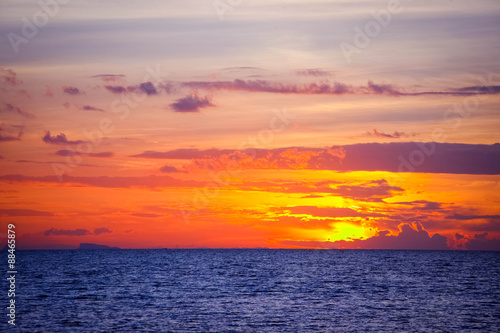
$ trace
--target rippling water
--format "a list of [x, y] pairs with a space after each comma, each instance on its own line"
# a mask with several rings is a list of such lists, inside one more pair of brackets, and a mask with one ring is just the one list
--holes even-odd
[[[400, 331], [445, 332], [478, 329], [485, 331], [498, 331], [500, 324], [500, 252], [422, 251], [282, 250], [136, 250], [98, 251], [67, 250], [63, 251], [18, 251], [17, 302], [16, 330], [23, 332], [104, 332], [121, 331], [170, 332], [333, 332]], [[4, 317], [0, 330], [8, 326]]]

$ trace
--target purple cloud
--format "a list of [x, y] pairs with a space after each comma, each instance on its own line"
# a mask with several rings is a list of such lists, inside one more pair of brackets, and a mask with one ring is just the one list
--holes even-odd
[[0, 67], [0, 79], [3, 83], [8, 85], [15, 86], [22, 83], [23, 82], [17, 79], [17, 74], [11, 69], [7, 69]]
[[62, 150], [58, 150], [55, 154], [59, 156], [68, 156], [83, 155], [93, 157], [100, 157], [102, 158], [113, 157], [115, 153], [111, 152], [89, 153], [82, 153], [71, 150], [64, 149]]
[[140, 90], [148, 95], [157, 95], [158, 93], [158, 92], [155, 87], [151, 82], [140, 83], [139, 88]]
[[[110, 177], [106, 176], [88, 177], [64, 176], [65, 183], [91, 186], [105, 188], [134, 188], [132, 187], [149, 188], [176, 187], [196, 187], [205, 186], [206, 182], [191, 180], [184, 180], [164, 175], [164, 176], [123, 177]], [[15, 182], [31, 182], [54, 183], [60, 184], [60, 179], [56, 176], [27, 176], [16, 174], [18, 175], [6, 175], [0, 176], [0, 181]]]
[[55, 215], [51, 212], [42, 211], [27, 209], [0, 209], [0, 216], [6, 217], [7, 216], [52, 216]]
[[379, 136], [377, 137], [396, 138], [406, 138], [411, 137], [417, 135], [414, 133], [408, 134], [404, 132], [398, 132], [396, 131], [392, 134], [385, 133], [377, 130], [378, 129], [373, 129], [373, 132], [367, 132], [368, 135]]
[[58, 135], [54, 136], [50, 136], [50, 131], [46, 131], [45, 135], [41, 138], [45, 143], [54, 144], [76, 144], [85, 143], [86, 141], [79, 140], [71, 141], [67, 139], [66, 135], [62, 133]]
[[488, 239], [487, 236], [488, 234], [489, 233], [485, 232], [480, 234], [476, 234], [473, 239], [469, 239], [465, 245], [468, 250], [485, 251], [500, 251], [500, 240], [496, 238]]
[[109, 91], [115, 94], [119, 94], [127, 92], [127, 88], [122, 86], [116, 86], [106, 85], [105, 88]]
[[454, 215], [446, 216], [446, 219], [465, 220], [484, 219], [500, 219], [500, 215], [470, 215], [452, 214]]
[[368, 81], [368, 90], [373, 93], [376, 94], [385, 94], [394, 96], [398, 96], [402, 94], [401, 92], [396, 89], [393, 85], [387, 84], [376, 84], [371, 81]]
[[[220, 167], [223, 160], [233, 163], [249, 159], [272, 162], [270, 166], [278, 168], [288, 168], [294, 165], [293, 161], [300, 160], [310, 154], [307, 168], [320, 170], [359, 171], [419, 172], [432, 173], [477, 174], [500, 174], [500, 144], [488, 145], [458, 144], [431, 142], [392, 142], [390, 143], [368, 143], [322, 148], [293, 147], [270, 149], [221, 150], [217, 149], [200, 150], [196, 149], [178, 149], [165, 152], [147, 151], [130, 157], [169, 159], [218, 159], [208, 166], [216, 167], [217, 162]], [[261, 169], [266, 164], [261, 164]]]
[[4, 136], [0, 134], [0, 142], [6, 142], [15, 141], [19, 141], [20, 139], [19, 137], [9, 136]]
[[65, 86], [63, 87], [62, 88], [63, 92], [69, 95], [77, 95], [81, 94], [81, 92], [78, 88], [70, 86]]
[[195, 95], [191, 95], [186, 97], [178, 99], [175, 103], [170, 104], [170, 107], [176, 112], [199, 112], [199, 109], [207, 107], [214, 106], [207, 97], [201, 98]]
[[93, 106], [87, 105], [86, 105], [82, 107], [82, 110], [89, 111], [97, 111], [104, 112], [104, 110]]
[[44, 232], [44, 236], [83, 236], [91, 234], [88, 230], [84, 229], [76, 229], [72, 230], [60, 229], [50, 228], [52, 229], [47, 230]]
[[172, 166], [165, 165], [160, 168], [160, 171], [166, 173], [172, 173], [179, 172], [179, 171], [176, 167]]
[[0, 112], [15, 112], [20, 115], [27, 118], [35, 118], [35, 115], [24, 111], [18, 107], [8, 103], [5, 103], [4, 108], [0, 109]]
[[94, 230], [94, 234], [97, 235], [99, 235], [105, 233], [111, 233], [112, 231], [107, 228], [103, 227], [99, 227], [101, 228], [97, 228]]
[[278, 82], [274, 82], [263, 80], [246, 80], [237, 79], [233, 81], [203, 82], [183, 82], [184, 86], [196, 89], [204, 89], [233, 90], [255, 92], [279, 93], [284, 94], [327, 94], [338, 95], [350, 93], [355, 93], [355, 89], [351, 86], [337, 82], [331, 84], [329, 83], [289, 84]]

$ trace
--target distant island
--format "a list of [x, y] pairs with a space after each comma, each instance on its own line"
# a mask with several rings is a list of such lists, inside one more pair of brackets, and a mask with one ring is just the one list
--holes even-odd
[[102, 245], [90, 243], [80, 243], [78, 250], [118, 250], [122, 249], [118, 247], [111, 247], [106, 245]]

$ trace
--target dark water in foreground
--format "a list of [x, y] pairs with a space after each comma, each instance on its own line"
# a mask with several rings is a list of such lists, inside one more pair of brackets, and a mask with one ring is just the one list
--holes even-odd
[[[500, 326], [500, 252], [308, 250], [159, 250], [67, 251], [19, 251], [16, 300], [16, 331], [25, 332], [225, 332], [355, 332], [378, 331], [456, 332], [475, 329], [491, 332], [498, 331]], [[6, 298], [2, 296], [3, 318], [0, 331], [7, 329]], [[4, 278], [3, 291], [8, 289]]]

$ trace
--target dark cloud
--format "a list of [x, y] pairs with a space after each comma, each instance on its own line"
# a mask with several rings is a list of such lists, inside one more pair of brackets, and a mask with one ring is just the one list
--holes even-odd
[[155, 87], [151, 82], [140, 83], [139, 88], [140, 90], [148, 95], [157, 95], [158, 93], [158, 92]]
[[160, 167], [160, 171], [166, 173], [172, 173], [179, 172], [179, 171], [176, 167], [167, 165]]
[[14, 162], [19, 163], [26, 163], [43, 164], [49, 163], [51, 162], [46, 162], [30, 160], [20, 159], [22, 160], [17, 160]]
[[437, 95], [470, 96], [478, 94], [496, 94], [500, 93], [498, 86], [485, 86], [465, 87], [448, 91], [434, 91], [408, 92], [392, 84], [380, 83], [376, 83], [370, 80], [366, 86], [354, 86], [340, 82], [329, 82], [300, 84], [298, 83], [288, 83], [264, 80], [246, 80], [236, 79], [233, 81], [192, 81], [179, 83], [183, 86], [195, 89], [233, 90], [237, 91], [258, 92], [289, 94], [315, 94], [338, 95], [348, 94], [371, 95], [384, 95], [397, 97], [404, 96]]
[[[132, 86], [118, 86], [106, 85], [105, 88], [109, 91], [115, 94], [122, 94], [127, 92], [144, 93], [148, 95], [157, 95], [158, 91], [154, 85], [150, 82], [144, 82], [140, 84]], [[169, 92], [171, 88], [169, 84], [165, 83], [161, 85], [165, 91]]]
[[385, 198], [392, 197], [394, 192], [402, 192], [405, 190], [403, 188], [394, 186], [390, 186], [385, 179], [383, 179], [357, 185], [341, 185], [330, 189], [328, 192], [346, 198], [363, 201], [378, 202], [382, 202], [382, 199]]
[[[8, 126], [8, 133], [10, 134], [4, 135], [0, 134], [0, 142], [19, 141], [23, 135], [24, 126], [13, 125], [9, 125], [11, 126]], [[13, 129], [18, 129], [19, 131], [15, 137], [13, 134]], [[0, 128], [0, 132], [4, 130], [4, 128]]]
[[373, 132], [367, 132], [368, 135], [376, 136], [380, 137], [393, 138], [406, 138], [410, 137], [415, 136], [415, 133], [408, 134], [404, 132], [398, 132], [396, 131], [392, 134], [385, 133], [377, 130], [378, 129], [373, 129]]
[[465, 245], [468, 250], [487, 251], [500, 251], [500, 240], [496, 238], [488, 239], [487, 236], [488, 234], [489, 233], [485, 232], [480, 234], [476, 234], [473, 239], [469, 239]]
[[42, 211], [27, 209], [0, 209], [0, 216], [6, 217], [7, 216], [11, 217], [18, 216], [51, 216], [55, 215], [51, 212]]
[[457, 240], [463, 239], [464, 237], [465, 236], [458, 233], [456, 233], [455, 236]]
[[72, 95], [77, 95], [81, 94], [81, 92], [78, 88], [70, 86], [66, 86], [62, 87], [62, 89], [65, 94]]
[[[68, 184], [75, 184], [106, 188], [131, 188], [136, 187], [157, 189], [155, 188], [170, 187], [202, 187], [206, 185], [206, 182], [191, 180], [183, 180], [164, 175], [164, 176], [125, 177], [110, 177], [106, 176], [90, 177], [80, 177], [65, 175], [64, 178], [64, 182]], [[37, 177], [33, 176], [15, 175], [4, 175], [0, 177], [0, 181], [13, 182], [27, 182], [60, 183], [60, 179], [56, 176], [41, 176]]]
[[84, 143], [87, 141], [78, 140], [72, 141], [67, 139], [66, 135], [62, 133], [58, 135], [52, 136], [50, 135], [50, 131], [46, 131], [45, 135], [41, 138], [45, 143], [54, 144], [70, 144], [68, 145]]
[[464, 87], [457, 90], [457, 91], [462, 92], [469, 92], [485, 94], [495, 94], [500, 93], [500, 86], [471, 86], [467, 87]]
[[123, 86], [116, 86], [106, 85], [105, 88], [109, 91], [115, 94], [119, 94], [127, 92], [127, 88]]
[[379, 171], [402, 172], [445, 173], [462, 174], [500, 174], [500, 145], [483, 145], [440, 143], [432, 142], [428, 143], [410, 142], [399, 143], [394, 142], [390, 143], [372, 143], [343, 146], [346, 155], [337, 171]]
[[278, 82], [272, 82], [264, 80], [246, 80], [237, 79], [233, 81], [203, 82], [184, 82], [183, 85], [187, 87], [198, 89], [236, 90], [240, 91], [259, 92], [277, 93], [286, 94], [331, 94], [335, 95], [339, 94], [355, 93], [354, 88], [345, 84], [337, 82], [331, 84], [327, 83], [289, 84]]
[[0, 135], [0, 142], [6, 142], [15, 141], [19, 141], [20, 139], [19, 137], [9, 136], [3, 136], [1, 133]]
[[94, 234], [97, 235], [99, 235], [105, 233], [111, 233], [112, 231], [107, 228], [103, 227], [99, 227], [101, 228], [97, 228], [94, 230]]
[[104, 110], [93, 106], [87, 105], [86, 105], [82, 107], [82, 110], [89, 111], [97, 111], [104, 112]]
[[433, 211], [442, 209], [441, 204], [442, 203], [428, 201], [424, 200], [415, 200], [417, 201], [405, 202], [395, 202], [390, 204], [407, 205], [411, 205], [413, 210], [423, 210], [423, 211], [427, 210], [431, 210]]
[[380, 171], [467, 174], [500, 174], [500, 144], [486, 145], [438, 143], [434, 142], [427, 143], [413, 142], [393, 142], [389, 143], [371, 143], [340, 146], [333, 146], [329, 148], [317, 148], [293, 147], [270, 149], [222, 150], [214, 149], [203, 150], [191, 149], [181, 149], [164, 152], [146, 151], [131, 157], [174, 159], [194, 159], [192, 167], [202, 168], [227, 168], [227, 164], [243, 168], [298, 168], [322, 170], [351, 171]]
[[76, 229], [72, 230], [58, 229], [52, 228], [44, 232], [44, 236], [83, 236], [92, 234], [87, 230], [85, 229]]
[[332, 74], [328, 71], [326, 71], [319, 69], [306, 69], [302, 70], [298, 70], [296, 73], [301, 76], [307, 76], [322, 77], [326, 77], [331, 75]]
[[452, 214], [454, 215], [446, 216], [446, 219], [465, 220], [484, 219], [500, 219], [500, 215], [470, 215]]
[[176, 112], [199, 112], [199, 109], [207, 107], [214, 106], [207, 97], [201, 98], [195, 95], [191, 95], [186, 97], [178, 99], [175, 103], [170, 104], [170, 107]]
[[64, 149], [62, 150], [58, 150], [55, 154], [59, 156], [68, 156], [83, 155], [93, 157], [100, 157], [104, 158], [109, 157], [113, 157], [115, 153], [111, 152], [89, 153], [82, 153], [71, 150]]
[[97, 153], [88, 153], [84, 155], [92, 157], [104, 158], [113, 157], [114, 155], [114, 153], [112, 152], [101, 152]]
[[392, 85], [388, 84], [377, 84], [371, 81], [368, 81], [368, 91], [375, 94], [385, 94], [395, 96], [399, 96], [403, 94], [396, 88]]
[[[14, 162], [19, 163], [24, 163], [43, 164], [49, 164], [53, 165], [55, 163], [59, 163], [61, 162], [53, 161], [43, 161], [29, 160], [24, 159], [20, 160], [17, 160]], [[100, 167], [97, 165], [87, 164], [85, 163], [80, 163], [79, 166], [84, 167]]]

